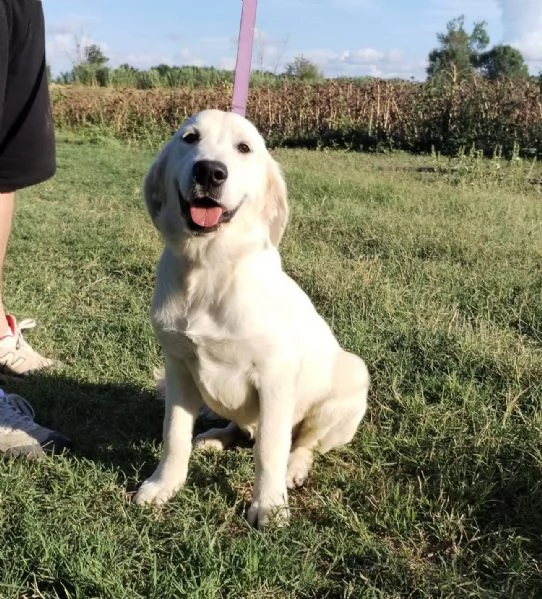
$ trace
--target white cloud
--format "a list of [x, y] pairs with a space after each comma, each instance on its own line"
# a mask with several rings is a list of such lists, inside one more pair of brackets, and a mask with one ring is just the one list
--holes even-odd
[[221, 57], [218, 64], [218, 68], [229, 70], [233, 70], [235, 67], [236, 62], [236, 58], [232, 56], [229, 56], [225, 57]]
[[523, 54], [526, 60], [535, 63], [542, 63], [542, 0], [497, 0], [499, 6], [501, 10], [504, 33], [503, 41], [506, 43], [518, 48]]
[[[276, 37], [261, 29], [255, 27], [254, 35], [252, 65], [253, 70], [262, 70], [277, 73], [281, 72], [284, 68], [285, 63], [284, 58], [285, 52], [289, 43], [289, 36], [285, 36], [281, 38]], [[237, 46], [237, 38], [233, 43], [233, 50], [236, 54]]]
[[341, 55], [339, 61], [356, 66], [378, 63], [382, 63], [391, 64], [400, 62], [402, 59], [401, 52], [397, 50], [385, 53], [370, 48], [360, 49], [361, 50], [346, 51]]
[[414, 61], [405, 59], [401, 51], [396, 49], [384, 52], [371, 48], [363, 48], [352, 50], [346, 50], [338, 53], [327, 50], [317, 50], [304, 53], [306, 57], [316, 63], [326, 76], [369, 76], [389, 78], [399, 77], [406, 78], [423, 78], [425, 71], [425, 61]]
[[48, 34], [46, 37], [46, 53], [48, 64], [50, 64], [54, 74], [69, 70], [76, 64], [83, 60], [83, 49], [87, 46], [94, 44], [99, 45], [107, 56], [107, 44], [98, 41], [91, 37], [84, 35], [78, 35], [71, 32]]
[[91, 28], [97, 20], [95, 17], [81, 16], [73, 16], [69, 18], [61, 21], [46, 22], [46, 47], [47, 61], [51, 66], [54, 74], [69, 70], [77, 63], [83, 59], [83, 50], [85, 46], [96, 44], [106, 53], [107, 45], [86, 34], [85, 31]]
[[163, 54], [156, 52], [141, 52], [137, 53], [129, 52], [114, 52], [106, 53], [109, 58], [109, 65], [112, 67], [117, 67], [122, 64], [126, 63], [134, 67], [142, 70], [146, 70], [154, 66], [161, 64], [172, 66], [188, 65], [189, 66], [204, 66], [205, 62], [200, 58], [195, 56], [189, 49], [185, 48], [172, 54]]
[[82, 17], [78, 17], [62, 22], [53, 24], [46, 30], [46, 46], [47, 60], [51, 67], [54, 76], [72, 69], [73, 65], [83, 61], [83, 51], [85, 47], [94, 44], [98, 45], [109, 59], [108, 66], [115, 67], [125, 63], [140, 69], [147, 69], [158, 64], [203, 66], [206, 62], [186, 48], [169, 53], [152, 52], [128, 52], [110, 48], [107, 43], [96, 39], [83, 33], [85, 26], [92, 20]]

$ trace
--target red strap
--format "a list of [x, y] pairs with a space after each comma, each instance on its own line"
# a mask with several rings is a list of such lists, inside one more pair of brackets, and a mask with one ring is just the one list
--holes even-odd
[[6, 338], [12, 337], [15, 336], [16, 332], [16, 323], [15, 319], [12, 315], [8, 314], [6, 317], [7, 323], [10, 329], [10, 332], [0, 337], [0, 341]]

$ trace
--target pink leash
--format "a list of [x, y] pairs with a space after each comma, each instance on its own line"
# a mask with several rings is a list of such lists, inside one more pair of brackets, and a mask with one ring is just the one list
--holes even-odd
[[232, 111], [242, 116], [245, 116], [248, 97], [249, 83], [251, 67], [253, 42], [256, 14], [257, 0], [243, 0], [238, 47], [235, 71], [235, 75], [232, 104]]

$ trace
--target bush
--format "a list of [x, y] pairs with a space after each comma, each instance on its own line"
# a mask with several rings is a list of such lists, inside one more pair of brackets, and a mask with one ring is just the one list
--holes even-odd
[[[538, 82], [529, 80], [520, 83], [503, 80], [492, 82], [479, 79], [445, 87], [430, 84], [372, 79], [368, 81], [334, 80], [311, 84], [284, 80], [280, 85], [260, 86], [251, 89], [247, 113], [271, 146], [338, 146], [358, 150], [399, 149], [417, 152], [430, 152], [432, 148], [443, 154], [455, 154], [462, 147], [474, 146], [489, 156], [498, 145], [506, 157], [519, 148], [520, 155], [542, 156], [542, 95]], [[140, 91], [132, 89], [123, 91], [54, 86], [52, 91], [55, 119], [59, 125], [72, 128], [95, 126], [108, 129], [120, 139], [161, 141], [175, 131], [186, 116], [208, 107], [230, 110], [233, 83], [225, 82], [207, 87], [185, 87], [173, 89], [154, 89], [160, 73], [154, 68], [136, 83]]]

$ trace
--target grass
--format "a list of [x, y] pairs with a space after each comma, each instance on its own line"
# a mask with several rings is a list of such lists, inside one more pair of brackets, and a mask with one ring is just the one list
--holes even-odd
[[139, 187], [152, 153], [105, 139], [90, 141], [68, 135], [60, 139], [57, 177], [20, 195], [6, 271], [6, 303], [20, 317], [35, 316], [40, 326], [28, 337], [35, 346], [65, 363], [58, 372], [5, 385], [31, 398], [40, 422], [69, 434], [78, 444], [70, 457], [58, 456], [36, 463], [6, 462], [0, 466], [0, 598], [51, 598], [379, 598], [430, 597], [537, 598], [542, 596], [542, 197], [531, 168], [521, 162], [509, 165], [466, 159], [433, 169], [434, 159], [335, 152], [277, 151], [289, 184], [293, 213], [283, 249], [285, 267], [310, 295], [343, 344], [365, 358], [374, 377], [369, 412], [352, 444], [319, 459], [306, 487], [292, 494], [293, 519], [289, 528], [261, 533], [250, 529], [243, 518], [254, 476], [249, 448], [192, 457], [187, 487], [164, 508], [133, 507], [128, 499], [139, 482], [152, 471], [159, 454], [163, 407], [153, 393], [152, 368], [161, 363], [147, 316], [160, 242], [144, 211]]

